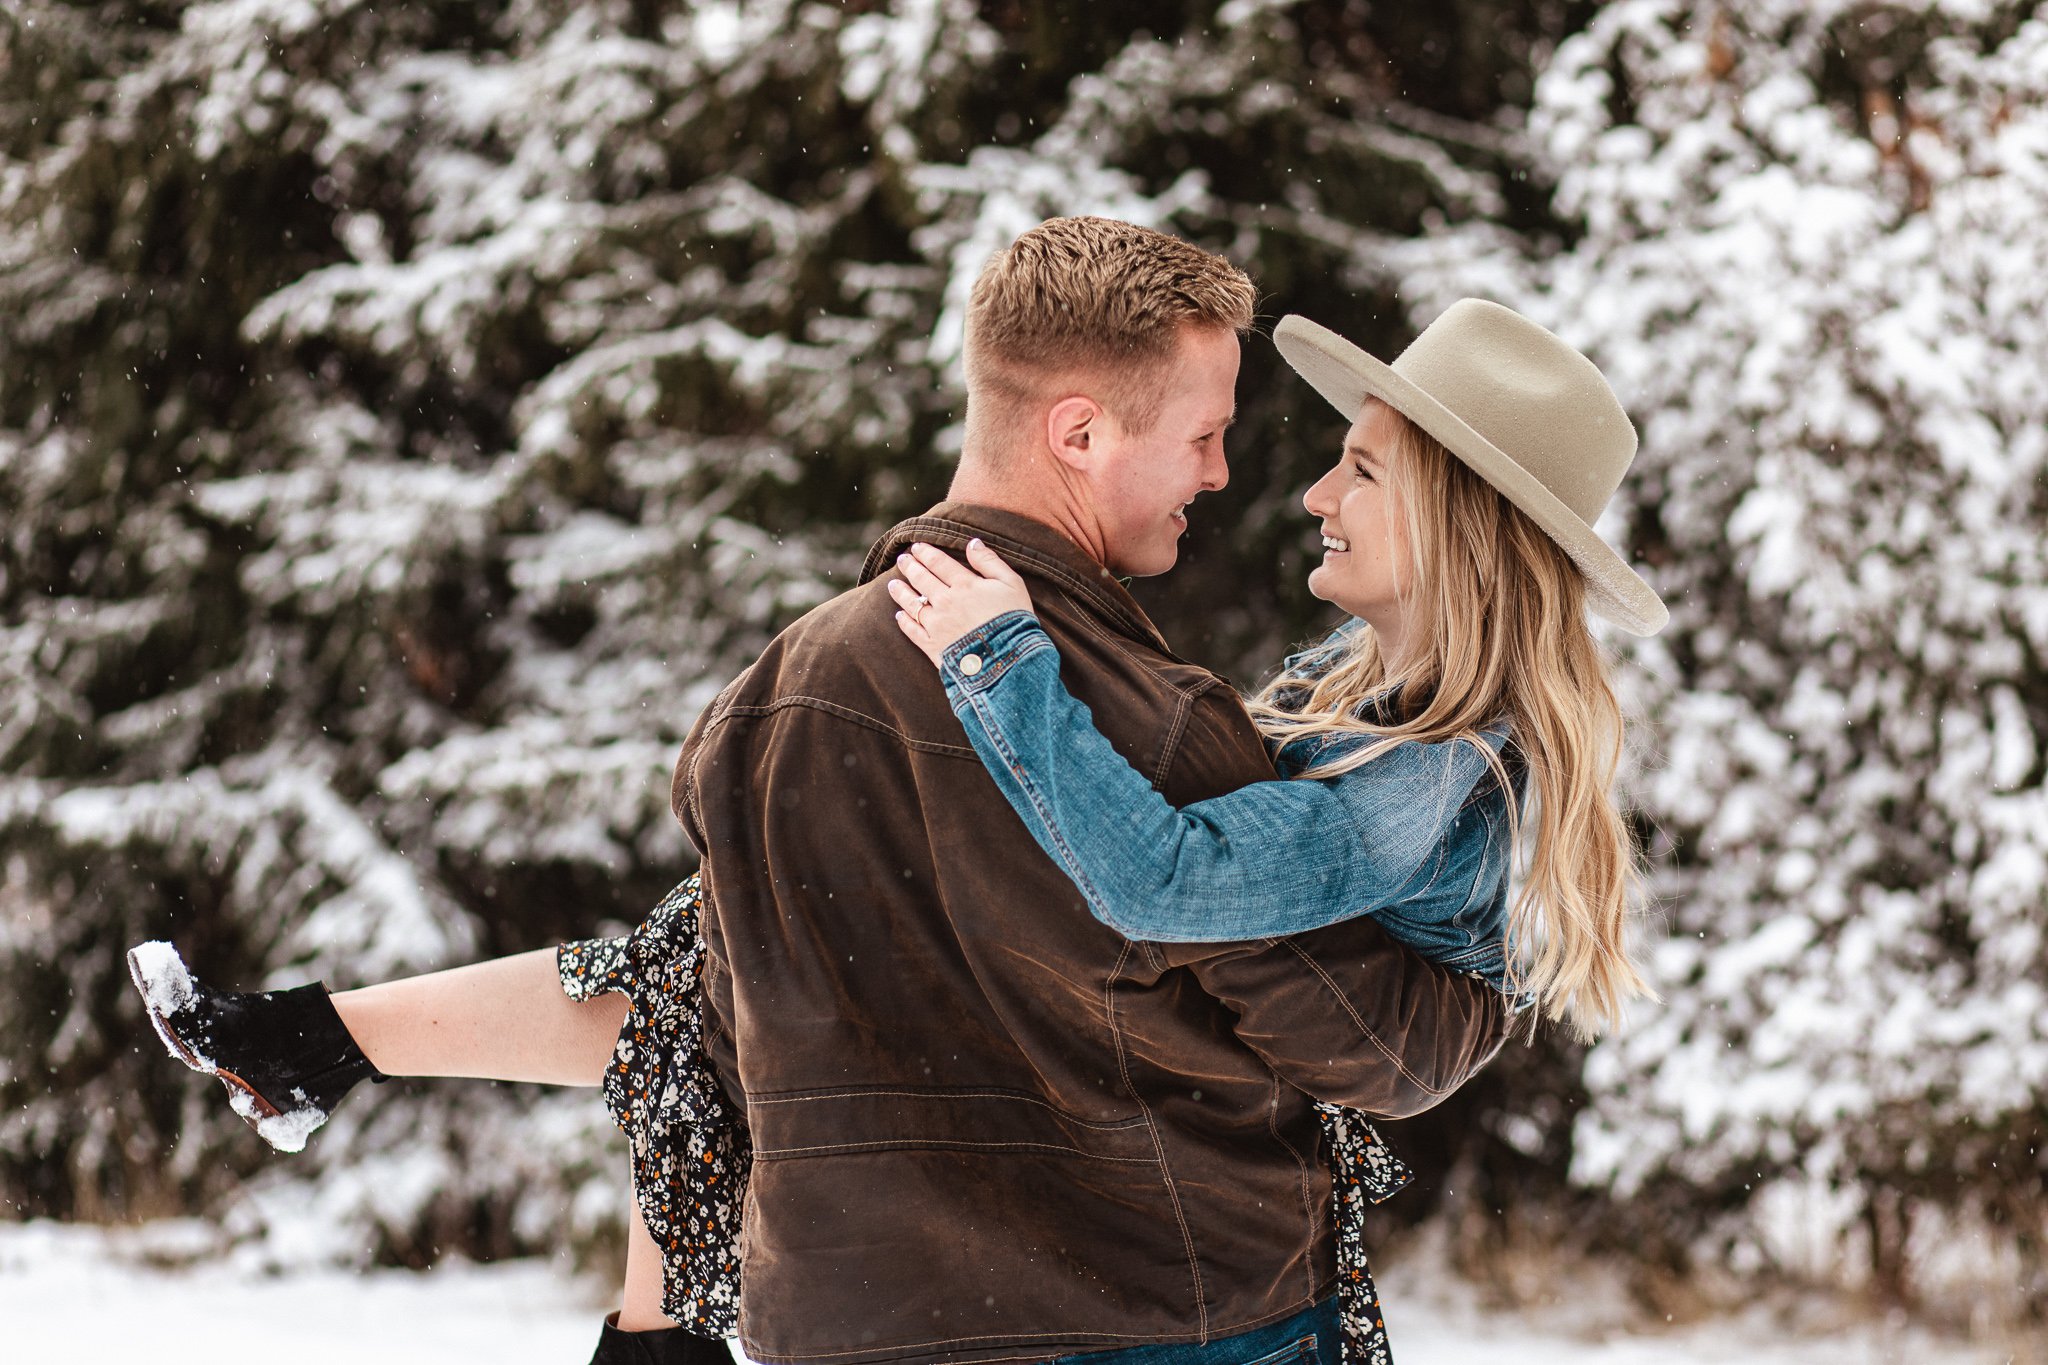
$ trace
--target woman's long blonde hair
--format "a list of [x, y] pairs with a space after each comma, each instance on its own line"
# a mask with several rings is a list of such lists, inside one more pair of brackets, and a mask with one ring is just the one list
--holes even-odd
[[[1354, 769], [1404, 741], [1468, 741], [1481, 747], [1507, 799], [1510, 847], [1522, 848], [1522, 820], [1505, 765], [1479, 732], [1507, 718], [1513, 743], [1526, 761], [1537, 812], [1535, 836], [1509, 909], [1509, 979], [1550, 1019], [1564, 1022], [1587, 1042], [1619, 1022], [1629, 999], [1654, 996], [1627, 954], [1627, 929], [1642, 886], [1634, 840], [1612, 796], [1624, 724], [1601, 652], [1587, 625], [1585, 578], [1555, 541], [1441, 444], [1397, 413], [1399, 436], [1385, 456], [1386, 474], [1404, 511], [1410, 559], [1404, 593], [1408, 614], [1403, 671], [1391, 677], [1372, 629], [1360, 629], [1336, 646], [1337, 658], [1311, 682], [1284, 671], [1266, 683], [1249, 706], [1260, 731], [1275, 744], [1371, 735], [1377, 742], [1340, 746], [1335, 759], [1314, 765], [1301, 775], [1326, 777]], [[1399, 713], [1383, 725], [1362, 717], [1360, 702], [1399, 683]]]

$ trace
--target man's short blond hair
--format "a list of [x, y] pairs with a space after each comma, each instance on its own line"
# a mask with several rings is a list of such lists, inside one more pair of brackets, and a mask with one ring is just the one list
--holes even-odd
[[1072, 217], [1047, 220], [992, 257], [974, 283], [967, 315], [964, 357], [968, 393], [967, 448], [999, 453], [1019, 443], [1039, 404], [1055, 397], [1054, 387], [1070, 387], [1093, 398], [1129, 430], [1147, 432], [1158, 419], [1171, 375], [1171, 363], [1182, 331], [1192, 325], [1248, 331], [1254, 316], [1257, 292], [1248, 276], [1228, 260], [1164, 233], [1110, 218]]

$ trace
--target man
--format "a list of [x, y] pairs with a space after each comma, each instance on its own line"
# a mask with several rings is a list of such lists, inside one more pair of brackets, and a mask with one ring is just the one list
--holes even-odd
[[937, 678], [895, 629], [883, 577], [913, 539], [956, 551], [978, 535], [1024, 576], [1072, 687], [1110, 740], [1178, 806], [1274, 776], [1256, 732], [1222, 680], [1175, 657], [1117, 579], [1169, 570], [1194, 496], [1223, 486], [1240, 337], [1256, 299], [1242, 271], [1181, 241], [1127, 224], [1083, 217], [1046, 222], [995, 256], [976, 283], [967, 320], [967, 437], [950, 501], [892, 530], [870, 555], [861, 584], [787, 629], [699, 720], [678, 762], [673, 805], [704, 860], [707, 1030], [713, 1061], [752, 1129], [755, 1163], [746, 1216], [741, 1337], [750, 1356], [774, 1364], [1025, 1360], [1191, 1342], [1221, 1362], [1310, 1316], [1334, 1291], [1330, 1176], [1317, 1164], [1312, 1098], [1396, 1116], [1432, 1105], [1495, 1052], [1507, 1024], [1496, 992], [1421, 961], [1364, 918], [1289, 940], [1220, 946], [1133, 943], [1096, 923], [1065, 876], [1037, 850], [958, 729]]

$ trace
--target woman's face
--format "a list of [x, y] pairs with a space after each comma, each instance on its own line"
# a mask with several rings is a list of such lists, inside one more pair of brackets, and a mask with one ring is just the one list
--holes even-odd
[[1311, 572], [1307, 583], [1313, 595], [1371, 623], [1389, 657], [1398, 651], [1404, 612], [1398, 595], [1407, 588], [1411, 567], [1404, 508], [1387, 480], [1402, 419], [1385, 403], [1370, 399], [1348, 432], [1339, 461], [1304, 494], [1304, 507], [1320, 522], [1326, 549], [1322, 560]]

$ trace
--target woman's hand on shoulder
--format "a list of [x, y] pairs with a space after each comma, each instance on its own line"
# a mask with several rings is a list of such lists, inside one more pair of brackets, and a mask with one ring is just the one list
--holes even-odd
[[937, 666], [949, 646], [980, 626], [1012, 610], [1032, 610], [1029, 594], [1023, 579], [978, 538], [968, 543], [965, 564], [934, 546], [917, 543], [897, 560], [900, 577], [888, 580], [887, 589], [899, 608], [894, 619], [901, 630]]

